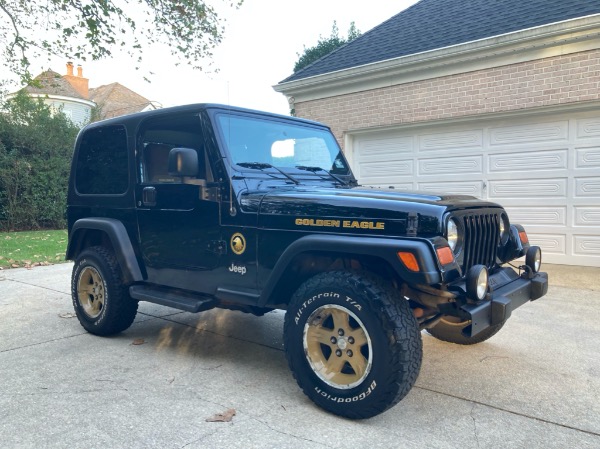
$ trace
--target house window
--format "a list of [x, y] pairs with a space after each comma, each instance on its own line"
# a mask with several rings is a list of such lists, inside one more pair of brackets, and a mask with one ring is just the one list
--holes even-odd
[[97, 194], [101, 195], [122, 194], [126, 192], [129, 184], [128, 169], [127, 134], [124, 126], [108, 126], [86, 131], [81, 140], [77, 161], [77, 175], [75, 183], [78, 194]]

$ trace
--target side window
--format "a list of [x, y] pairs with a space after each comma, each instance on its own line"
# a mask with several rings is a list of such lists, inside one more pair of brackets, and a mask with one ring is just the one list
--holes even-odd
[[[209, 181], [212, 179], [211, 172], [207, 164], [203, 137], [200, 122], [197, 114], [182, 114], [184, 115], [168, 116], [148, 121], [141, 127], [138, 137], [138, 171], [139, 179], [142, 184], [181, 184], [197, 183], [193, 179]], [[188, 148], [196, 151], [198, 156], [198, 171], [195, 176], [179, 177], [169, 172], [168, 167], [169, 153], [174, 148]]]
[[145, 169], [144, 180], [149, 183], [173, 183], [181, 181], [168, 174], [168, 159], [169, 153], [173, 146], [168, 144], [150, 142], [144, 144], [143, 152], [145, 163]]
[[75, 184], [79, 194], [97, 194], [101, 195], [116, 194], [124, 194], [128, 188], [128, 164], [127, 135], [124, 126], [107, 126], [105, 127], [92, 129], [86, 132], [82, 138], [78, 154]]

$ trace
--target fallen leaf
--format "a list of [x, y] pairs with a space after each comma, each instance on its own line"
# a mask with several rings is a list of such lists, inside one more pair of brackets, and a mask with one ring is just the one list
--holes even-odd
[[21, 266], [17, 264], [15, 264], [14, 263], [10, 266], [13, 268], [18, 268]]
[[145, 343], [145, 340], [141, 338], [139, 338], [134, 340], [133, 339], [132, 345], [141, 345]]
[[60, 314], [59, 313], [59, 317], [62, 318], [72, 318], [76, 317], [76, 314], [72, 312], [68, 312]]
[[206, 419], [205, 421], [208, 422], [230, 422], [235, 415], [236, 413], [235, 409], [230, 408], [223, 413], [218, 413], [211, 417]]

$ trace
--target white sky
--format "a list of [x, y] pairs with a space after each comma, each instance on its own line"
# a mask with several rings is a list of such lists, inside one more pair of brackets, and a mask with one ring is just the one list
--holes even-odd
[[[290, 112], [285, 96], [273, 90], [272, 86], [292, 74], [293, 67], [304, 47], [315, 46], [320, 36], [329, 37], [334, 19], [337, 23], [340, 36], [345, 37], [350, 24], [353, 20], [359, 30], [364, 33], [415, 3], [417, 0], [374, 0], [362, 1], [340, 0], [246, 0], [238, 10], [228, 9], [219, 16], [227, 19], [224, 39], [214, 52], [213, 65], [220, 70], [216, 75], [194, 71], [185, 64], [175, 66], [176, 59], [160, 48], [146, 49], [144, 59], [144, 67], [154, 72], [150, 84], [142, 78], [148, 73], [143, 70], [136, 71], [128, 58], [117, 56], [109, 60], [83, 63], [83, 75], [89, 79], [90, 87], [118, 82], [146, 97], [165, 106], [202, 102], [222, 103], [285, 114]], [[37, 74], [47, 67], [61, 74], [66, 74], [65, 61], [53, 60], [49, 67], [47, 62], [40, 68], [32, 68], [32, 73]], [[219, 1], [208, 1], [214, 5]], [[76, 66], [80, 61], [73, 61]]]

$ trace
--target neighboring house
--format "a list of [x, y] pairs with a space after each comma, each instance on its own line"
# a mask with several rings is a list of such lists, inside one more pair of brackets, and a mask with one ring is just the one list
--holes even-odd
[[103, 119], [128, 114], [150, 110], [157, 108], [154, 103], [124, 86], [116, 82], [110, 84], [90, 89], [90, 99], [98, 105], [99, 111], [99, 117]]
[[79, 78], [73, 81], [75, 77], [72, 73], [73, 67], [71, 63], [70, 74], [63, 76], [51, 70], [44, 71], [34, 79], [34, 83], [29, 85], [24, 88], [28, 95], [35, 98], [43, 98], [45, 103], [49, 105], [56, 110], [62, 109], [62, 112], [74, 123], [80, 126], [88, 122], [91, 116], [91, 111], [95, 107], [95, 103], [89, 100], [88, 96], [87, 79], [82, 77], [80, 71]]
[[330, 124], [361, 184], [431, 192], [469, 194], [505, 205], [512, 220], [526, 225], [532, 242], [542, 246], [546, 262], [600, 266], [600, 2], [596, 0], [423, 0], [281, 82], [273, 88], [287, 96], [296, 115]]
[[30, 96], [43, 98], [45, 102], [57, 110], [62, 109], [63, 113], [79, 126], [86, 124], [92, 116], [92, 111], [96, 108], [96, 119], [103, 119], [157, 108], [151, 101], [116, 82], [108, 85], [95, 88], [89, 88], [89, 80], [83, 77], [82, 66], [77, 66], [77, 76], [73, 72], [73, 63], [67, 62], [67, 74], [63, 76], [51, 70], [44, 71], [34, 79], [34, 83], [23, 88]]

